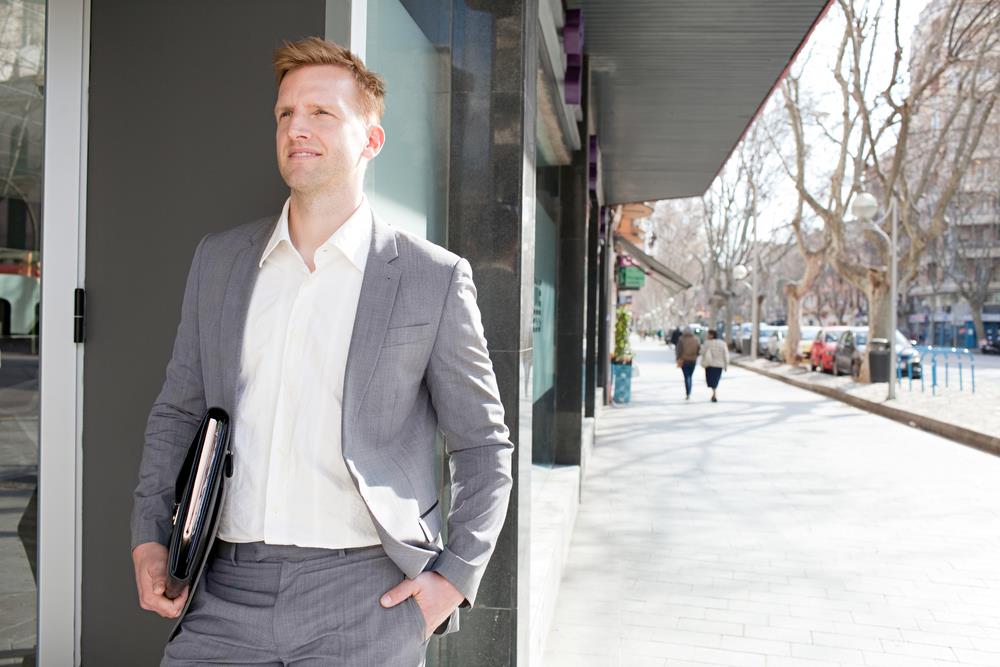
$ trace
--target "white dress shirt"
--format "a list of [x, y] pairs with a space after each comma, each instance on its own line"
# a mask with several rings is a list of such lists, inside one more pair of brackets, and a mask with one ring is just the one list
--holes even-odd
[[379, 538], [367, 509], [347, 469], [342, 454], [342, 403], [346, 362], [372, 234], [372, 213], [366, 199], [356, 211], [315, 253], [315, 271], [311, 273], [289, 238], [288, 200], [260, 260], [260, 270], [249, 305], [242, 351], [238, 399], [234, 427], [234, 470], [220, 520], [219, 538], [231, 542], [259, 541], [308, 547], [349, 548], [379, 544]]

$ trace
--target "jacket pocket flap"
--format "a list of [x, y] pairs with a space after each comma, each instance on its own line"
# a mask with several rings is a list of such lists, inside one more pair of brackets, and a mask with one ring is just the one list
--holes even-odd
[[386, 347], [416, 342], [430, 337], [431, 333], [431, 327], [429, 323], [387, 328], [382, 347]]

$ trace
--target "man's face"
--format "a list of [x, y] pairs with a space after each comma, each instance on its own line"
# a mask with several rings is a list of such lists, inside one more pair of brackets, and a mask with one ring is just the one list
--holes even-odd
[[343, 187], [361, 179], [366, 165], [380, 150], [384, 137], [381, 127], [364, 113], [359, 89], [352, 75], [346, 69], [332, 65], [311, 65], [298, 68], [286, 74], [280, 86], [275, 110], [277, 159], [280, 174], [291, 189], [300, 192], [316, 192]]

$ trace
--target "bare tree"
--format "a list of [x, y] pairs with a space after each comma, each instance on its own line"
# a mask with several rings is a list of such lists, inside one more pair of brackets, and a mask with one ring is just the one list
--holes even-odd
[[[748, 295], [745, 290], [738, 289], [743, 281], [735, 275], [736, 267], [743, 265], [752, 269], [752, 264], [767, 262], [768, 267], [787, 250], [787, 244], [770, 242], [782, 233], [781, 228], [768, 230], [770, 240], [763, 242], [757, 241], [760, 212], [772, 196], [775, 172], [770, 155], [768, 137], [760, 122], [756, 122], [737, 149], [734, 158], [729, 161], [714, 184], [702, 198], [704, 229], [708, 258], [704, 273], [711, 295], [710, 303], [714, 321], [724, 320], [724, 338], [730, 342], [735, 305]], [[752, 262], [761, 253], [760, 262]]]
[[854, 318], [864, 304], [864, 294], [831, 267], [827, 266], [821, 273], [816, 284], [816, 290], [820, 296], [818, 303], [819, 308], [831, 314], [839, 324], [853, 324]]
[[[790, 77], [783, 86], [795, 142], [794, 184], [805, 204], [822, 222], [830, 240], [829, 258], [838, 272], [868, 296], [870, 336], [894, 339], [888, 330], [888, 314], [895, 298], [889, 294], [888, 250], [871, 229], [848, 220], [848, 206], [855, 193], [868, 188], [879, 198], [883, 212], [895, 205], [900, 226], [899, 269], [902, 284], [912, 278], [930, 244], [944, 233], [947, 207], [966, 171], [1000, 92], [1000, 78], [995, 70], [983, 66], [995, 51], [1000, 33], [1000, 0], [941, 0], [941, 18], [936, 28], [927, 32], [927, 40], [914, 48], [933, 57], [913, 58], [908, 87], [902, 79], [903, 53], [899, 19], [901, 0], [895, 0], [889, 25], [894, 51], [890, 70], [884, 81], [878, 82], [874, 56], [885, 21], [882, 4], [857, 0], [837, 0], [843, 27], [832, 70], [841, 108], [834, 123], [820, 115], [806, 117], [797, 103], [801, 75]], [[931, 91], [946, 85], [955, 92], [947, 98], [937, 128], [914, 134], [912, 120]], [[814, 135], [834, 150], [836, 158], [822, 185], [813, 182], [818, 166], [809, 158], [815, 142], [806, 139], [806, 121]], [[867, 359], [862, 369], [862, 378], [868, 378]], [[859, 240], [864, 242], [868, 252], [859, 252]], [[888, 215], [880, 224], [888, 231]]]
[[798, 350], [801, 339], [801, 306], [803, 298], [811, 291], [824, 265], [826, 254], [830, 243], [829, 236], [824, 228], [821, 233], [819, 243], [810, 243], [803, 228], [803, 215], [804, 201], [800, 194], [798, 200], [796, 210], [791, 223], [797, 248], [803, 260], [804, 268], [802, 276], [797, 280], [786, 283], [784, 289], [784, 295], [786, 299], [786, 314], [788, 329], [782, 351], [785, 362], [791, 364], [797, 364], [799, 360]]
[[647, 248], [652, 256], [693, 283], [693, 287], [679, 292], [674, 286], [666, 285], [655, 276], [649, 276], [645, 287], [635, 295], [634, 311], [656, 328], [674, 327], [694, 320], [696, 312], [703, 306], [704, 292], [701, 284], [705, 266], [703, 259], [705, 248], [700, 202], [691, 199], [683, 200], [662, 200], [655, 203], [653, 212], [647, 220]]

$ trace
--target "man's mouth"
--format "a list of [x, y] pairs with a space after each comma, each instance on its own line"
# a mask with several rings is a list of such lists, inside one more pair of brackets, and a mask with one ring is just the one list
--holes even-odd
[[293, 151], [288, 154], [288, 158], [310, 158], [317, 157], [320, 155], [318, 153], [310, 151]]

